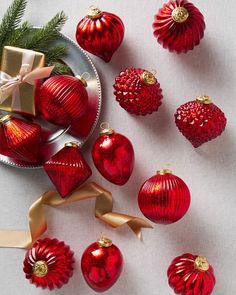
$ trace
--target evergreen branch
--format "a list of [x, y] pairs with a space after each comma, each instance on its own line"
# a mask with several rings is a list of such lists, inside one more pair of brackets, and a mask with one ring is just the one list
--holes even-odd
[[25, 36], [27, 36], [30, 32], [32, 28], [32, 27], [28, 22], [24, 22], [23, 24], [12, 33], [7, 42], [7, 45], [21, 47], [23, 47], [24, 43]]
[[62, 59], [66, 54], [67, 53], [67, 49], [65, 45], [56, 45], [56, 46], [51, 48], [47, 51], [44, 52], [46, 56], [46, 63], [50, 64], [51, 63], [55, 62]]
[[56, 75], [73, 75], [73, 72], [72, 74], [70, 67], [65, 64], [58, 62], [52, 64], [48, 64], [49, 67], [49, 65], [53, 65], [55, 66], [51, 75], [53, 76]]

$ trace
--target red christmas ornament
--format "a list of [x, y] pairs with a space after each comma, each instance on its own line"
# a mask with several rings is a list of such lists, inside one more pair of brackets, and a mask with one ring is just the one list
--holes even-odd
[[201, 12], [191, 3], [185, 0], [171, 0], [161, 8], [155, 16], [155, 19], [153, 24], [154, 34], [158, 42], [163, 45], [164, 48], [168, 48], [170, 52], [182, 53], [182, 52], [186, 53], [187, 51], [192, 50], [195, 46], [199, 44], [204, 35], [205, 25], [204, 18]]
[[223, 112], [214, 104], [209, 96], [199, 96], [195, 101], [191, 101], [184, 104], [180, 106], [177, 110], [175, 114], [175, 122], [179, 130], [192, 144], [196, 148], [204, 143], [213, 139], [219, 136], [225, 130], [227, 120]]
[[133, 147], [129, 139], [122, 135], [116, 132], [112, 129], [107, 126], [103, 128], [103, 123], [101, 127], [100, 137], [95, 141], [92, 152], [92, 157], [95, 165], [98, 170], [102, 175], [106, 179], [111, 182], [118, 185], [124, 185], [129, 179], [132, 173], [134, 164], [134, 152]]
[[115, 80], [114, 86], [116, 99], [119, 103], [121, 107], [125, 109], [129, 113], [137, 115], [146, 115], [158, 110], [159, 106], [161, 105], [162, 95], [162, 90], [160, 87], [160, 85], [154, 75], [148, 71], [138, 68], [129, 68], [124, 71], [123, 70]]
[[194, 255], [187, 253], [175, 258], [172, 262], [168, 269], [167, 273], [170, 287], [173, 289], [176, 294], [185, 295], [210, 295], [212, 292], [216, 282], [214, 274], [214, 270], [205, 257], [201, 256]]
[[113, 244], [111, 240], [103, 236], [98, 240], [98, 241], [90, 245], [84, 252], [82, 256], [81, 263], [81, 267], [83, 275], [87, 283], [91, 288], [97, 292], [103, 292], [107, 290], [113, 286], [118, 279], [121, 273], [123, 265], [123, 258], [121, 252], [118, 247]]
[[159, 170], [157, 174], [147, 180], [142, 186], [139, 192], [138, 201], [139, 207], [142, 212], [147, 218], [156, 223], [167, 224], [173, 223], [177, 221], [183, 217], [187, 211], [190, 205], [190, 192], [187, 186], [182, 179], [174, 175], [173, 175], [171, 171], [167, 169]]
[[79, 45], [85, 50], [101, 58], [106, 62], [110, 61], [114, 53], [122, 43], [124, 36], [124, 25], [122, 21], [118, 16], [108, 12], [102, 12], [98, 7], [91, 6], [89, 10], [88, 15], [79, 22], [77, 27], [76, 34], [76, 38]]
[[63, 284], [67, 284], [70, 278], [73, 274], [74, 254], [67, 245], [63, 242], [58, 241], [57, 239], [53, 239], [45, 238], [45, 239], [36, 241], [30, 250], [27, 251], [24, 262], [24, 267], [25, 277], [33, 284], [44, 289], [48, 288], [51, 290], [55, 288], [61, 288]]
[[0, 135], [1, 145], [4, 145], [6, 148], [6, 152], [8, 149], [11, 153], [13, 158], [16, 159], [34, 163], [37, 162], [38, 158], [39, 149], [41, 138], [41, 127], [37, 124], [30, 122], [17, 118], [15, 118], [9, 115], [6, 115], [0, 118]]
[[48, 121], [54, 124], [62, 126], [69, 126], [73, 121], [77, 120], [84, 115], [87, 109], [88, 105], [88, 94], [86, 90], [87, 83], [83, 78], [79, 76], [75, 77], [64, 75], [57, 75], [59, 76], [54, 76], [46, 80], [43, 84], [41, 88], [40, 98], [38, 101], [38, 107], [39, 111], [44, 118]]
[[83, 157], [79, 149], [79, 146], [75, 143], [69, 142], [71, 143], [66, 143], [64, 148], [62, 149], [46, 162], [43, 167], [45, 171], [57, 189], [60, 194], [62, 198], [66, 197], [71, 194], [74, 190], [87, 180], [92, 174], [92, 172], [89, 166]]

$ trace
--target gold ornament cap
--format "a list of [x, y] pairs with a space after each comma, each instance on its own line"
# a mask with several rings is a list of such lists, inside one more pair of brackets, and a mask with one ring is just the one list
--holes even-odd
[[97, 242], [99, 245], [99, 246], [108, 248], [109, 247], [112, 245], [112, 240], [111, 240], [107, 237], [105, 236], [107, 235], [102, 234], [101, 236], [97, 241]]
[[12, 117], [11, 115], [5, 115], [1, 117], [0, 118], [0, 124], [3, 124], [9, 121]]
[[103, 12], [96, 6], [92, 5], [91, 7], [90, 5], [87, 16], [92, 19], [96, 19], [100, 18], [103, 14]]
[[199, 271], [204, 272], [208, 270], [210, 266], [208, 260], [207, 262], [207, 258], [203, 256], [199, 256], [195, 259], [194, 264], [195, 269], [197, 269]]
[[210, 96], [204, 95], [202, 96], [198, 96], [196, 99], [197, 102], [204, 104], [209, 104], [213, 103], [213, 102]]
[[74, 76], [79, 80], [81, 81], [81, 82], [84, 86], [85, 87], [89, 86], [88, 85], [87, 82], [83, 76], [78, 75]]
[[158, 169], [157, 174], [162, 175], [168, 174], [172, 174], [172, 170], [168, 169], [169, 168], [165, 168], [160, 170], [159, 171]]
[[183, 7], [176, 7], [172, 12], [172, 18], [175, 22], [179, 23], [183, 23], [188, 19], [189, 15], [189, 13], [187, 9]]
[[34, 275], [40, 278], [45, 277], [43, 276], [47, 275], [48, 271], [48, 266], [46, 262], [42, 260], [38, 261], [37, 261], [33, 266], [32, 270]]
[[65, 142], [65, 147], [69, 147], [78, 148], [79, 150], [79, 146], [78, 142], [67, 142], [66, 144]]
[[157, 80], [153, 73], [152, 73], [149, 71], [146, 70], [142, 72], [140, 76], [141, 81], [147, 85], [149, 86], [153, 85], [157, 83]]
[[100, 129], [100, 135], [102, 136], [106, 135], [110, 135], [114, 133], [115, 132], [114, 129], [110, 128], [109, 123], [105, 122], [103, 122], [102, 124], [101, 122]]

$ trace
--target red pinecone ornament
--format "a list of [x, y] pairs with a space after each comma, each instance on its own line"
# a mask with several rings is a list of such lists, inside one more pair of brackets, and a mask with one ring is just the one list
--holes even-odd
[[148, 71], [138, 68], [129, 68], [124, 71], [123, 70], [115, 80], [114, 86], [116, 99], [119, 103], [121, 107], [125, 109], [129, 113], [137, 115], [146, 115], [158, 110], [159, 106], [161, 105], [162, 95], [162, 90], [160, 87], [160, 85], [154, 75]]
[[57, 75], [59, 76], [54, 76], [46, 80], [43, 84], [41, 88], [40, 94], [40, 98], [38, 101], [38, 107], [39, 111], [44, 118], [48, 121], [54, 124], [62, 126], [69, 126], [73, 121], [77, 120], [84, 115], [87, 109], [88, 105], [88, 94], [86, 88], [86, 81], [81, 77], [76, 77], [64, 75]]
[[180, 106], [177, 110], [175, 114], [175, 122], [179, 130], [192, 144], [196, 148], [204, 143], [213, 139], [219, 136], [225, 129], [227, 120], [223, 112], [214, 104], [212, 102], [211, 98], [207, 96], [199, 96], [195, 101], [191, 101], [184, 104]]
[[76, 34], [76, 38], [79, 45], [85, 50], [101, 58], [106, 62], [110, 61], [114, 52], [118, 49], [122, 42], [124, 37], [124, 25], [121, 19], [117, 15], [107, 12], [102, 12], [98, 7], [91, 6], [87, 16], [80, 21], [77, 26]]
[[55, 186], [60, 194], [62, 198], [66, 197], [71, 194], [74, 190], [82, 184], [92, 175], [92, 171], [80, 152], [79, 147], [76, 143], [66, 143], [64, 148], [62, 149], [44, 164], [44, 169]]
[[25, 277], [33, 284], [44, 289], [47, 288], [51, 290], [57, 288], [61, 288], [63, 284], [67, 284], [70, 278], [73, 274], [74, 254], [70, 249], [64, 242], [53, 239], [45, 238], [45, 239], [36, 241], [32, 247], [27, 251], [24, 262], [24, 267]]
[[169, 284], [176, 294], [185, 295], [210, 295], [214, 288], [216, 282], [214, 274], [214, 270], [205, 257], [201, 256], [194, 255], [187, 253], [175, 258], [169, 267], [167, 272]]
[[139, 207], [143, 214], [150, 220], [156, 223], [167, 224], [173, 223], [177, 221], [183, 217], [186, 213], [189, 208], [190, 204], [190, 192], [187, 186], [182, 179], [174, 175], [173, 175], [171, 171], [167, 169], [161, 170], [155, 175], [147, 180], [142, 186], [139, 192], [138, 201]]
[[98, 240], [98, 241], [90, 245], [84, 252], [82, 256], [81, 263], [81, 267], [84, 278], [90, 287], [97, 292], [103, 292], [109, 289], [115, 284], [119, 277], [122, 271], [123, 263], [123, 258], [121, 252], [118, 247], [113, 244], [111, 240], [103, 236]]
[[163, 45], [164, 48], [168, 48], [172, 52], [181, 53], [185, 53], [190, 50], [192, 50], [195, 46], [199, 44], [204, 35], [205, 25], [204, 18], [201, 12], [191, 3], [186, 0], [171, 0], [161, 8], [155, 16], [154, 24], [153, 22], [154, 35], [159, 43]]
[[25, 161], [33, 163], [37, 162], [38, 158], [40, 142], [41, 142], [41, 127], [37, 124], [30, 122], [17, 118], [15, 118], [9, 115], [4, 115], [0, 120], [0, 133], [1, 145], [3, 144], [11, 153], [13, 158], [16, 159]]

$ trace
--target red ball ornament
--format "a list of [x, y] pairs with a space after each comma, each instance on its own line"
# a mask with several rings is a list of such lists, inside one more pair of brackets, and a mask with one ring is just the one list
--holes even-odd
[[221, 134], [225, 129], [227, 120], [223, 112], [214, 104], [209, 96], [199, 96], [195, 101], [191, 101], [184, 104], [180, 106], [177, 110], [175, 114], [175, 123], [179, 130], [192, 144], [196, 148], [204, 143], [213, 139], [221, 135]]
[[108, 12], [102, 11], [98, 8], [92, 5], [89, 10], [88, 15], [85, 17], [78, 23], [76, 33], [76, 38], [79, 45], [85, 50], [101, 58], [106, 62], [110, 61], [114, 53], [119, 47], [123, 41], [125, 28], [123, 23], [121, 19], [116, 15]]
[[146, 115], [158, 110], [159, 106], [161, 105], [162, 95], [162, 90], [160, 87], [160, 85], [154, 75], [150, 72], [143, 69], [137, 68], [127, 68], [126, 70], [121, 72], [118, 77], [116, 77], [114, 86], [116, 99], [119, 103], [121, 107], [125, 109], [129, 113], [137, 115]]
[[174, 175], [173, 175], [171, 171], [167, 169], [164, 169], [157, 172], [157, 174], [147, 180], [142, 186], [139, 192], [138, 201], [139, 207], [143, 214], [150, 220], [156, 223], [167, 224], [173, 223], [177, 221], [183, 217], [186, 213], [190, 205], [190, 192], [187, 186], [182, 179]]
[[107, 126], [103, 128], [103, 123], [101, 127], [100, 137], [95, 141], [92, 152], [92, 157], [95, 165], [98, 170], [102, 175], [106, 179], [111, 182], [118, 185], [124, 185], [129, 179], [132, 173], [134, 164], [134, 152], [133, 147], [131, 143], [128, 138], [121, 134], [117, 133], [112, 129]]
[[163, 45], [164, 48], [168, 48], [172, 52], [181, 53], [185, 53], [190, 50], [192, 50], [195, 46], [199, 44], [204, 35], [205, 25], [204, 18], [201, 12], [191, 3], [186, 0], [171, 0], [161, 8], [155, 16], [155, 19], [153, 25], [154, 35], [159, 43]]
[[194, 255], [187, 253], [175, 258], [169, 267], [167, 272], [169, 284], [176, 294], [185, 295], [210, 295], [214, 288], [216, 281], [213, 268], [208, 262], [206, 258], [202, 256]]
[[81, 267], [83, 275], [87, 283], [91, 288], [97, 292], [103, 292], [109, 289], [115, 284], [119, 277], [121, 273], [123, 265], [123, 259], [122, 254], [118, 247], [113, 244], [111, 240], [103, 236], [98, 240], [98, 241], [90, 245], [84, 252], [82, 256], [81, 263]]
[[65, 147], [49, 159], [43, 166], [44, 169], [55, 186], [60, 194], [62, 198], [66, 197], [69, 195], [77, 188], [82, 184], [92, 175], [92, 171], [80, 152], [79, 147], [76, 143], [70, 142], [65, 144]]
[[45, 239], [36, 241], [33, 246], [27, 251], [24, 262], [24, 267], [25, 277], [33, 284], [44, 289], [47, 288], [51, 290], [57, 288], [61, 288], [63, 284], [67, 284], [70, 278], [73, 274], [74, 254], [67, 245], [63, 242], [58, 241], [57, 239], [53, 239], [45, 238]]
[[73, 121], [77, 120], [84, 115], [87, 109], [88, 105], [88, 94], [86, 89], [87, 83], [83, 78], [78, 76], [76, 77], [64, 75], [59, 75], [51, 77], [44, 82], [41, 88], [40, 94], [40, 98], [38, 101], [38, 107], [39, 111], [44, 118], [48, 121], [54, 124], [62, 126], [69, 126]]

